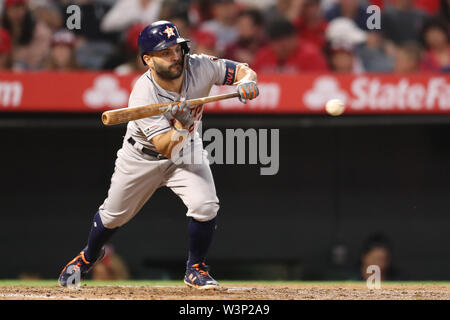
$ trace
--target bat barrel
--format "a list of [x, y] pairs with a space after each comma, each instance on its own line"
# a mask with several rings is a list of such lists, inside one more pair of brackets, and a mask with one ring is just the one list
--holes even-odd
[[145, 110], [138, 110], [133, 112], [129, 112], [130, 109], [126, 108], [114, 110], [105, 111], [102, 115], [102, 120], [103, 124], [108, 125], [113, 125], [123, 123], [134, 120], [144, 117], [148, 115], [148, 113], [144, 113]]

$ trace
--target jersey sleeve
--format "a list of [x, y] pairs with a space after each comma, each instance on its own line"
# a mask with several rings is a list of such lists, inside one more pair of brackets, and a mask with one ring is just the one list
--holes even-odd
[[136, 120], [137, 125], [142, 131], [146, 137], [149, 142], [153, 137], [168, 131], [171, 130], [170, 124], [166, 117], [162, 114], [160, 115]]
[[216, 85], [231, 85], [234, 83], [236, 75], [236, 69], [239, 62], [234, 61], [227, 59], [220, 59], [213, 56], [203, 54], [199, 56], [201, 60], [202, 70], [202, 74], [206, 74], [210, 76], [212, 82]]
[[[149, 142], [153, 137], [157, 135], [165, 132], [171, 130], [171, 127], [168, 119], [162, 114], [160, 115], [154, 116], [136, 120], [134, 120], [136, 124], [146, 137]], [[150, 88], [145, 85], [146, 78], [137, 81], [135, 86], [131, 92], [129, 100], [128, 107], [136, 107], [156, 103], [152, 97]]]

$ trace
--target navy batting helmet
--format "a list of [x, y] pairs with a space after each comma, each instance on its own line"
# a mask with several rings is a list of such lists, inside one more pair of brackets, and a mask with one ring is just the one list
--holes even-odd
[[144, 28], [139, 35], [138, 40], [138, 46], [140, 55], [142, 60], [145, 66], [145, 62], [142, 57], [150, 52], [159, 51], [167, 48], [176, 44], [181, 44], [183, 52], [183, 56], [189, 52], [189, 46], [186, 44], [191, 40], [182, 38], [179, 33], [177, 27], [172, 23], [168, 21], [161, 20], [153, 23]]

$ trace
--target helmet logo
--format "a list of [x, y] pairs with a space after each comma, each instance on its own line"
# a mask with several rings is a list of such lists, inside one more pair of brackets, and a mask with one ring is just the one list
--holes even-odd
[[166, 27], [165, 31], [162, 32], [167, 34], [167, 38], [170, 38], [172, 36], [176, 36], [176, 34], [174, 32], [174, 28], [167, 26]]

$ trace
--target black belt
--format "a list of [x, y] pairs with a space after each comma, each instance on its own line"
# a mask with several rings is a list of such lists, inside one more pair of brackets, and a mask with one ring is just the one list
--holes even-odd
[[[142, 150], [142, 152], [146, 154], [157, 158], [158, 160], [163, 159], [167, 159], [165, 156], [160, 153], [157, 152], [147, 148], [143, 147]], [[131, 136], [127, 141], [132, 145], [134, 146], [136, 142]]]

